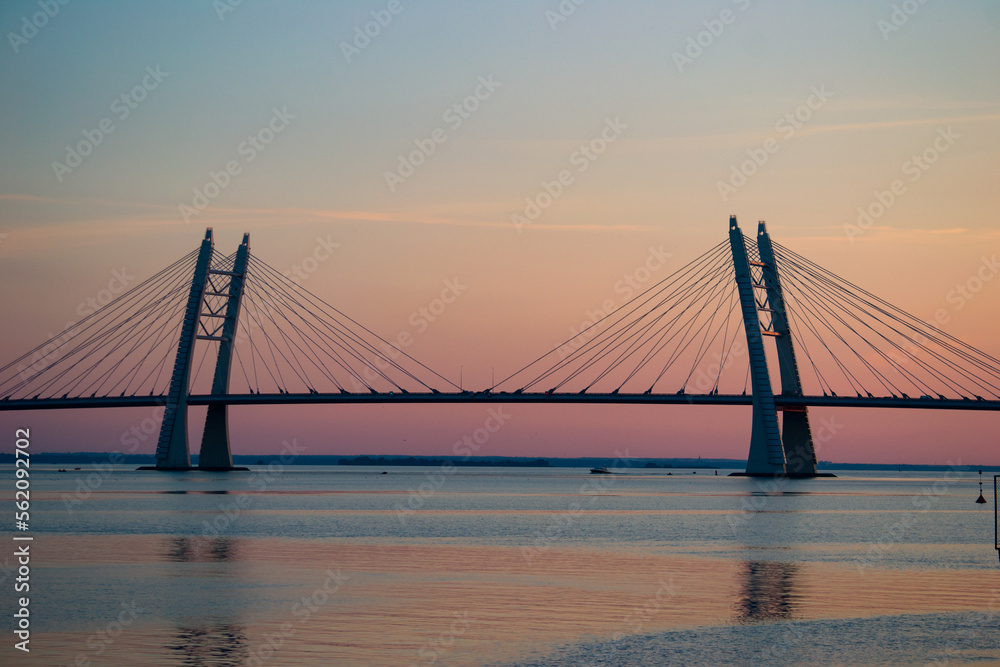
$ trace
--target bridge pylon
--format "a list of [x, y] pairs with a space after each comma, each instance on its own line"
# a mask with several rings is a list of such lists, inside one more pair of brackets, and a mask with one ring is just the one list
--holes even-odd
[[[771, 241], [764, 222], [760, 221], [758, 225], [757, 240], [758, 252], [762, 266], [762, 277], [770, 319], [770, 327], [765, 327], [764, 333], [772, 336], [776, 344], [782, 395], [799, 396], [803, 394], [788, 316]], [[785, 457], [786, 474], [790, 476], [816, 476], [817, 464], [807, 408], [803, 407], [796, 409], [785, 408], [782, 413], [782, 440]]]
[[730, 242], [748, 349], [753, 411], [751, 441], [746, 470], [746, 475], [779, 475], [785, 473], [785, 459], [777, 417], [777, 413], [766, 358], [758, 313], [759, 304], [756, 297], [755, 288], [743, 235], [735, 216], [731, 216], [729, 230]]
[[[209, 270], [210, 294], [217, 297], [225, 297], [225, 313], [221, 315], [221, 305], [218, 311], [206, 314], [222, 318], [222, 324], [215, 331], [198, 336], [199, 339], [214, 340], [220, 343], [211, 393], [215, 396], [228, 394], [231, 364], [245, 279], [249, 248], [249, 233], [246, 233], [237, 251], [232, 271]], [[208, 408], [200, 451], [198, 467], [202, 469], [221, 470], [233, 469], [229, 440], [227, 404], [212, 403]], [[214, 276], [228, 277], [228, 293], [218, 292], [212, 282]]]
[[[802, 391], [790, 328], [777, 267], [769, 235], [763, 222], [759, 223], [757, 239], [758, 260], [749, 260], [743, 235], [735, 216], [731, 216], [729, 228], [731, 248], [749, 354], [753, 412], [750, 450], [745, 474], [751, 476], [765, 476], [782, 475], [808, 477], [817, 476], [815, 452], [806, 408], [783, 410], [783, 429], [779, 429], [776, 408], [763, 341], [765, 335], [775, 339], [783, 395], [802, 396]], [[765, 322], [761, 321], [760, 313], [765, 315]]]
[[189, 393], [192, 357], [201, 312], [204, 302], [206, 285], [214, 249], [213, 229], [209, 228], [199, 250], [182, 326], [157, 447], [155, 468], [162, 470], [190, 470], [191, 464], [188, 443], [187, 403]]
[[[158, 442], [154, 470], [191, 470], [187, 412], [194, 347], [197, 340], [216, 341], [220, 343], [213, 380], [212, 395], [224, 395], [228, 393], [232, 355], [245, 279], [249, 248], [249, 234], [245, 234], [230, 271], [213, 269], [214, 239], [212, 229], [208, 228], [202, 243], [193, 275]], [[198, 470], [246, 470], [233, 467], [229, 442], [227, 404], [211, 404], [207, 412], [200, 453]]]

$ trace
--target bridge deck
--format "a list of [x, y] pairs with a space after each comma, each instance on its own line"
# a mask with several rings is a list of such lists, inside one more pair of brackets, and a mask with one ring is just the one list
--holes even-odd
[[[566, 404], [752, 405], [752, 397], [748, 395], [722, 394], [679, 394], [589, 393], [585, 394], [478, 392], [467, 391], [450, 393], [349, 393], [269, 394], [190, 395], [188, 405], [226, 404], [231, 405], [321, 404], [452, 403], [508, 404], [521, 403]], [[968, 410], [1000, 410], [1000, 401], [963, 399], [825, 396], [789, 396], [775, 395], [777, 408], [816, 407], [845, 407]], [[50, 409], [76, 409], [161, 406], [166, 404], [166, 396], [130, 396], [116, 397], [0, 400], [0, 411]]]

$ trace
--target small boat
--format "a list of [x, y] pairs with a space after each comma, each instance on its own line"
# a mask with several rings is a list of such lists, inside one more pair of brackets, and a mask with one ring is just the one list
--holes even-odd
[[607, 467], [597, 467], [590, 469], [590, 474], [615, 474], [608, 470]]

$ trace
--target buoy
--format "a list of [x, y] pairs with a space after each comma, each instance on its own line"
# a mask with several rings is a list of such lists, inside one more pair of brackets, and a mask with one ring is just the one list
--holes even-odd
[[984, 504], [987, 502], [983, 496], [982, 485], [982, 471], [980, 468], [979, 472], [980, 478], [979, 484], [980, 488], [980, 492], [979, 496], [974, 503], [980, 504]]

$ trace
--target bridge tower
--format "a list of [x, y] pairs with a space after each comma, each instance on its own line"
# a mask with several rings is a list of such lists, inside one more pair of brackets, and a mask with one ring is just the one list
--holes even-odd
[[183, 321], [156, 452], [156, 469], [190, 469], [191, 465], [188, 445], [187, 402], [189, 391], [192, 355], [200, 316], [204, 301], [206, 285], [214, 248], [213, 230], [209, 228], [201, 245], [196, 263]]
[[[249, 248], [249, 234], [245, 234], [230, 272], [211, 268], [214, 245], [213, 231], [208, 228], [196, 262], [184, 318], [157, 448], [155, 470], [191, 470], [188, 440], [187, 402], [189, 393], [194, 346], [197, 339], [220, 342], [211, 395], [224, 395], [228, 392], [233, 346], [242, 298]], [[227, 405], [209, 405], [203, 434], [198, 468], [210, 470], [233, 470], [229, 443]]]
[[[225, 298], [225, 313], [220, 315], [221, 307], [215, 312], [206, 313], [202, 316], [222, 318], [221, 326], [211, 333], [199, 334], [198, 339], [214, 340], [220, 343], [211, 393], [215, 396], [228, 394], [231, 365], [245, 278], [249, 247], [249, 233], [246, 233], [237, 251], [233, 267], [231, 272], [210, 270], [208, 276], [228, 276], [228, 294], [217, 291], [209, 292], [213, 296]], [[228, 404], [211, 404], [208, 408], [199, 457], [199, 469], [233, 469], [228, 430]]]
[[[731, 249], [749, 353], [753, 408], [753, 417], [750, 450], [745, 474], [755, 476], [783, 474], [808, 477], [816, 475], [816, 460], [806, 408], [783, 410], [783, 432], [779, 429], [775, 402], [763, 342], [763, 335], [776, 339], [782, 395], [802, 395], [802, 391], [787, 314], [772, 246], [764, 222], [759, 223], [757, 241], [759, 261], [750, 261], [744, 239], [735, 217], [731, 215], [729, 228]], [[765, 313], [766, 322], [762, 324], [759, 313]]]
[[[764, 222], [760, 221], [758, 225], [757, 240], [758, 253], [760, 257], [766, 302], [770, 309], [770, 326], [762, 332], [774, 338], [776, 344], [782, 395], [802, 396], [803, 392], [785, 303], [771, 241]], [[782, 437], [785, 459], [786, 474], [793, 476], [815, 476], [817, 471], [817, 464], [807, 408], [803, 406], [799, 408], [784, 407], [782, 414]]]

